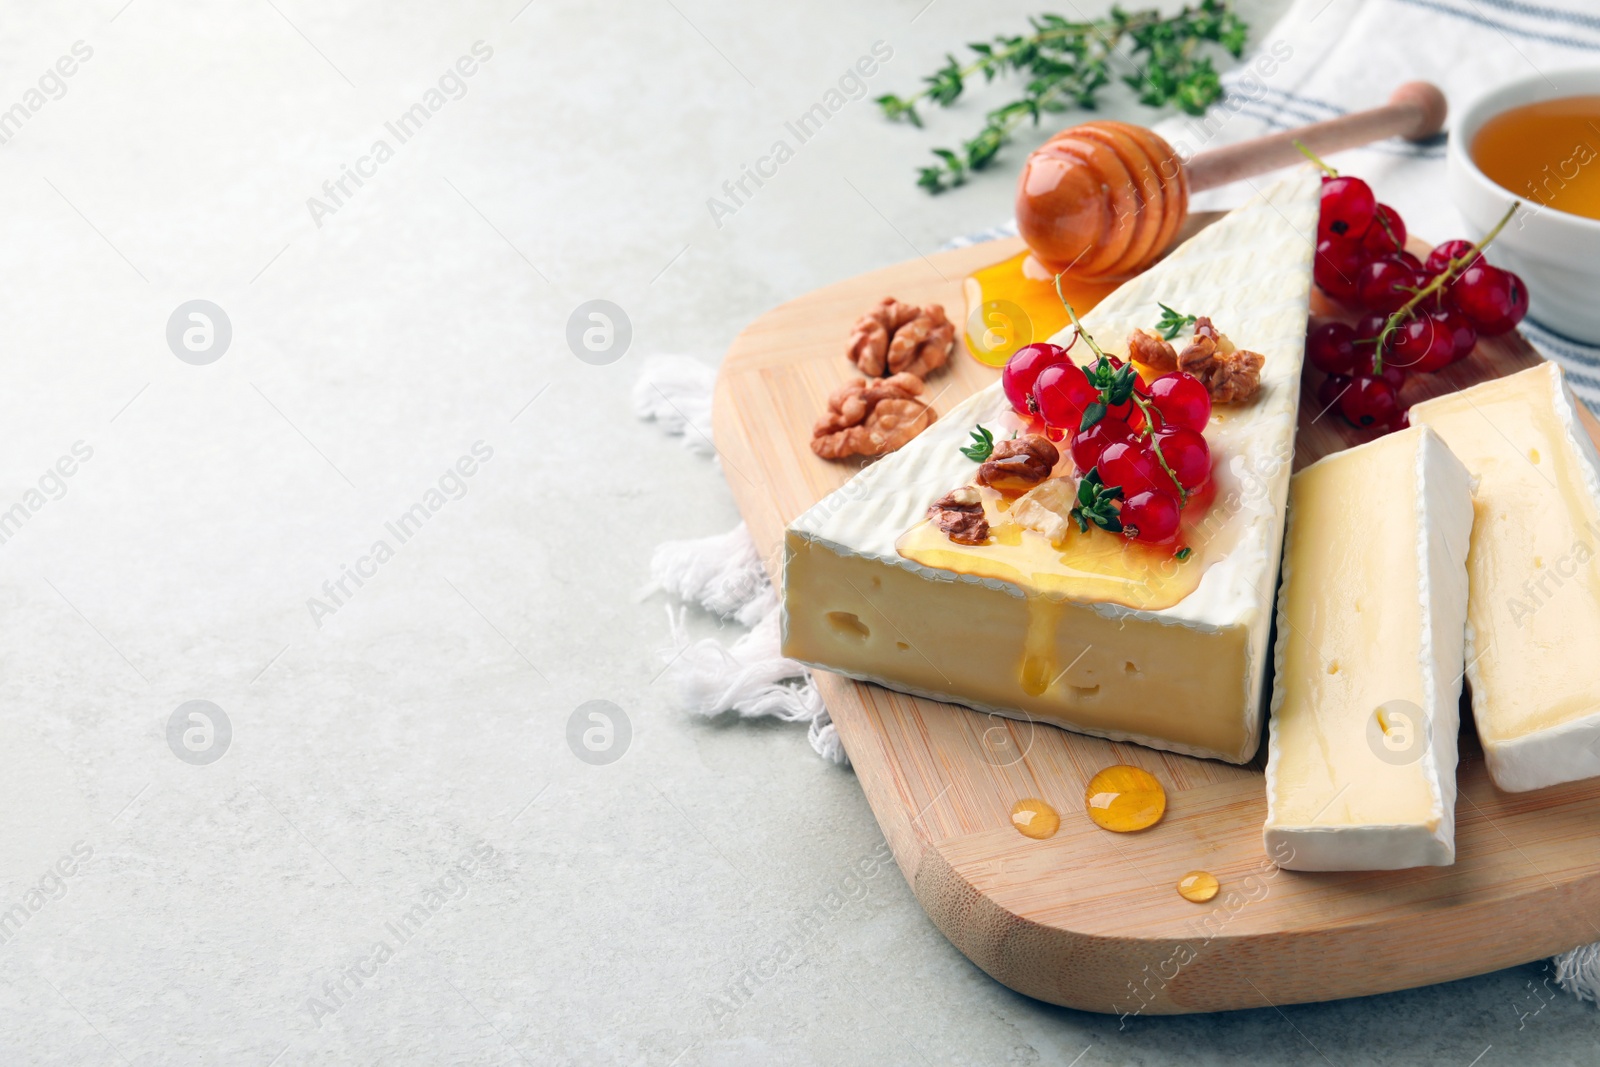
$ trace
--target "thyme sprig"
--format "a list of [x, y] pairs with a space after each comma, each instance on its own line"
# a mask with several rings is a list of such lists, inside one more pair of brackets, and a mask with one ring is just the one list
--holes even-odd
[[1119, 510], [1112, 505], [1123, 498], [1123, 489], [1119, 486], [1106, 487], [1097, 468], [1091, 468], [1080, 481], [1077, 492], [1077, 503], [1068, 514], [1078, 525], [1081, 533], [1087, 533], [1091, 523], [1112, 533], [1122, 532]]
[[908, 97], [888, 93], [875, 99], [887, 118], [923, 126], [917, 107], [925, 101], [948, 109], [963, 95], [969, 79], [981, 73], [985, 84], [1007, 73], [1025, 77], [1021, 96], [988, 112], [981, 130], [957, 150], [934, 148], [937, 163], [919, 168], [918, 186], [934, 194], [966, 183], [971, 173], [987, 168], [1024, 118], [1038, 125], [1045, 114], [1098, 106], [1100, 92], [1126, 67], [1119, 80], [1133, 88], [1141, 104], [1156, 108], [1172, 105], [1189, 114], [1199, 115], [1224, 92], [1211, 56], [1201, 53], [1202, 44], [1215, 44], [1235, 58], [1242, 54], [1249, 26], [1232, 10], [1229, 0], [1203, 0], [1170, 16], [1153, 9], [1130, 12], [1114, 6], [1106, 19], [1074, 22], [1053, 13], [1030, 17], [1031, 34], [998, 35], [991, 41], [968, 44], [974, 58], [965, 63], [948, 53], [944, 65], [924, 79], [925, 87]]
[[1197, 317], [1193, 315], [1182, 314], [1165, 304], [1158, 302], [1158, 307], [1162, 309], [1162, 314], [1156, 326], [1156, 330], [1160, 333], [1165, 340], [1173, 340], [1183, 328], [1196, 323]]
[[1383, 369], [1383, 355], [1391, 335], [1407, 321], [1419, 305], [1442, 290], [1477, 260], [1509, 222], [1521, 205], [1517, 200], [1508, 209], [1496, 225], [1482, 238], [1461, 255], [1450, 260], [1445, 269], [1431, 278], [1428, 284], [1416, 290], [1407, 302], [1389, 315], [1379, 335], [1374, 339], [1373, 374], [1381, 374]]
[[994, 446], [993, 432], [980, 424], [971, 432], [972, 442], [960, 448], [961, 452], [971, 460], [982, 463], [991, 457]]

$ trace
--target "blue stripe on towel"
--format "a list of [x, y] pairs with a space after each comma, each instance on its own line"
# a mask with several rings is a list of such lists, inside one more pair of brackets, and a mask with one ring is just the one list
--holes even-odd
[[1255, 96], [1230, 90], [1225, 100], [1231, 105], [1235, 101], [1239, 102], [1241, 111], [1244, 105], [1250, 105], [1274, 115], [1287, 114], [1296, 119], [1297, 123], [1310, 123], [1323, 121], [1331, 116], [1317, 114], [1291, 103], [1282, 101], [1274, 102], [1262, 98], [1259, 94]]
[[1347, 108], [1322, 100], [1291, 92], [1272, 86], [1266, 86], [1268, 91], [1279, 94], [1288, 99], [1309, 107], [1319, 107], [1331, 113], [1330, 117], [1349, 113]]
[[[1349, 113], [1347, 108], [1318, 99], [1295, 93], [1258, 81], [1255, 86], [1267, 94], [1282, 97], [1288, 102], [1276, 106], [1285, 107], [1296, 106], [1313, 121], [1321, 121]], [[1234, 86], [1243, 79], [1223, 77], [1224, 85], [1229, 88], [1230, 93], [1236, 93]], [[1327, 114], [1314, 114], [1313, 108], [1327, 112]], [[1245, 93], [1235, 94], [1251, 99]]]
[[1512, 13], [1552, 21], [1565, 22], [1594, 29], [1600, 31], [1600, 17], [1588, 15], [1573, 11], [1519, 2], [1515, 0], [1473, 0], [1477, 4], [1482, 4]]
[[1600, 44], [1574, 40], [1570, 37], [1558, 36], [1531, 31], [1475, 13], [1461, 10], [1433, 0], [1398, 0], [1398, 2], [1448, 15], [1508, 34], [1580, 51], [1600, 51]]
[[1550, 351], [1565, 361], [1569, 361], [1593, 368], [1600, 373], [1600, 349], [1566, 337], [1532, 320], [1525, 320], [1521, 327], [1523, 332], [1539, 347]]

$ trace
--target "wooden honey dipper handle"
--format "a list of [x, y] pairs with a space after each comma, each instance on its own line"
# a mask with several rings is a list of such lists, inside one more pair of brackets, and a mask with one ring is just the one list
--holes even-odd
[[1018, 228], [1039, 264], [1052, 273], [1064, 271], [1085, 279], [1113, 280], [1129, 277], [1145, 269], [1168, 249], [1186, 215], [1189, 192], [1213, 188], [1304, 161], [1295, 141], [1322, 155], [1397, 135], [1414, 141], [1429, 138], [1442, 129], [1447, 109], [1443, 93], [1429, 82], [1412, 82], [1400, 86], [1382, 107], [1202, 152], [1184, 163], [1170, 144], [1149, 129], [1113, 121], [1095, 120], [1058, 132], [1031, 154], [1019, 177], [1016, 213]]
[[1417, 142], [1437, 135], [1443, 128], [1448, 108], [1444, 95], [1434, 84], [1419, 81], [1406, 83], [1397, 88], [1384, 106], [1198, 153], [1185, 164], [1190, 191], [1199, 192], [1301, 162], [1305, 158], [1293, 142], [1298, 141], [1320, 156], [1394, 136]]

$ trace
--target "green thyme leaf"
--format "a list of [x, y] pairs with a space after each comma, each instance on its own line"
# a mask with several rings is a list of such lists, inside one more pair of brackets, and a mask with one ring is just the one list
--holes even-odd
[[915, 126], [921, 127], [921, 120], [916, 110], [914, 102], [905, 100], [895, 94], [886, 94], [875, 98], [875, 102], [879, 105], [886, 118], [893, 121], [903, 118]]
[[1120, 532], [1122, 528], [1118, 510], [1114, 505], [1122, 496], [1122, 489], [1118, 487], [1108, 487], [1104, 485], [1097, 468], [1091, 468], [1080, 481], [1077, 496], [1078, 504], [1068, 513], [1082, 532], [1087, 533], [1090, 523], [1110, 532]]
[[981, 463], [989, 458], [993, 452], [994, 440], [992, 432], [980, 424], [971, 433], [972, 443], [966, 446], [961, 447], [960, 451], [971, 460]]
[[1132, 366], [1126, 364], [1112, 373], [1110, 382], [1102, 394], [1109, 406], [1116, 406], [1126, 403], [1132, 394], [1137, 378]]
[[1088, 405], [1085, 409], [1078, 430], [1079, 434], [1086, 432], [1103, 418], [1107, 412], [1107, 404], [1097, 401]]
[[1181, 314], [1163, 303], [1157, 303], [1162, 310], [1162, 314], [1156, 326], [1156, 330], [1167, 340], [1173, 340], [1183, 328], [1196, 322], [1196, 316]]
[[1095, 487], [1101, 483], [1097, 468], [1092, 468], [1080, 481], [1077, 493], [1077, 498], [1080, 505], [1089, 506], [1095, 502]]
[[1174, 557], [1180, 562], [1185, 561], [1191, 556], [1193, 551], [1191, 547], [1185, 546], [1174, 553]]
[[924, 80], [928, 87], [924, 92], [937, 103], [947, 108], [960, 97], [964, 88], [964, 78], [965, 72], [953, 54], [946, 54], [946, 65]]

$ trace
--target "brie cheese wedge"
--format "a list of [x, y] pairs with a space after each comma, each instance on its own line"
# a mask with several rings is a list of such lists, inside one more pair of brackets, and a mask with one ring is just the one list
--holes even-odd
[[1600, 775], [1600, 673], [1594, 659], [1600, 648], [1600, 458], [1582, 426], [1559, 366], [1548, 364], [1415, 405], [1412, 420], [1432, 427], [1479, 480], [1469, 569], [1470, 593], [1466, 656], [1474, 719], [1492, 779], [1503, 791], [1524, 791]]
[[1268, 751], [1265, 847], [1280, 867], [1306, 871], [1383, 870], [1453, 863], [1458, 717], [1468, 592], [1466, 560], [1473, 521], [1471, 477], [1432, 429], [1408, 429], [1324, 458], [1293, 476], [1277, 622], [1278, 626]]
[[[1003, 716], [1040, 721], [1112, 739], [1236, 762], [1251, 760], [1259, 745], [1267, 647], [1293, 447], [1320, 185], [1316, 172], [1304, 167], [1279, 181], [1116, 290], [1083, 318], [1087, 332], [1118, 352], [1132, 328], [1153, 326], [1161, 316], [1160, 303], [1210, 318], [1240, 346], [1264, 355], [1260, 392], [1249, 403], [1217, 406], [1206, 432], [1214, 462], [1215, 501], [1190, 536], [1193, 557], [1102, 561], [1070, 574], [1046, 534], [1018, 526], [1015, 544], [996, 544], [977, 568], [963, 552], [924, 552], [921, 563], [900, 552], [900, 540], [924, 522], [929, 504], [974, 480], [978, 464], [960, 452], [976, 425], [987, 427], [998, 441], [1023, 428], [997, 382], [959, 405], [899, 451], [880, 460], [796, 519], [786, 532], [783, 601], [783, 652], [792, 659], [905, 692], [955, 702]], [[1084, 536], [1074, 527], [1066, 537], [1100, 537], [1114, 554], [1124, 542], [1097, 529]], [[1081, 363], [1091, 359], [1081, 344], [1072, 353]]]

